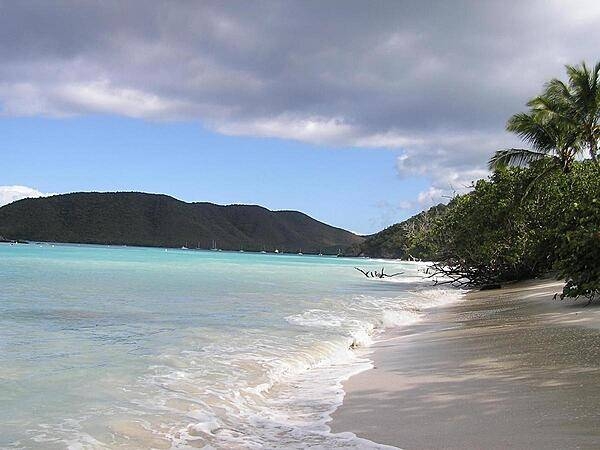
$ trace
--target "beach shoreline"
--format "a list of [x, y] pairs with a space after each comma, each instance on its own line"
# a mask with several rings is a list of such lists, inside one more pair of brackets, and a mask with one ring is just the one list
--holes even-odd
[[553, 301], [553, 294], [561, 290], [562, 284], [553, 280], [534, 280], [507, 286], [499, 290], [469, 292], [461, 302], [428, 311], [425, 320], [407, 327], [389, 330], [372, 348], [373, 369], [359, 373], [344, 383], [345, 396], [343, 403], [332, 416], [331, 428], [333, 433], [350, 431], [370, 441], [407, 449], [514, 448], [597, 448], [599, 441], [600, 395], [595, 388], [600, 378], [600, 308], [593, 306], [584, 308], [585, 301]]

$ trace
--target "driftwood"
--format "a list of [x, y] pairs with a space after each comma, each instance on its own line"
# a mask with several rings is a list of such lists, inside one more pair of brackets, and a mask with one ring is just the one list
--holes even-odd
[[375, 271], [366, 271], [357, 267], [355, 267], [355, 269], [362, 273], [368, 278], [379, 278], [381, 279], [387, 277], [394, 277], [402, 274], [405, 272], [400, 272], [392, 274], [385, 274], [383, 266], [381, 272]]
[[439, 264], [434, 264], [425, 270], [426, 278], [431, 279], [434, 283], [434, 285], [439, 285], [450, 284], [454, 286], [463, 286], [473, 284], [470, 278], [463, 270], [445, 266]]
[[486, 287], [489, 289], [498, 287], [501, 274], [508, 272], [511, 267], [497, 265], [477, 264], [469, 265], [462, 261], [452, 261], [441, 263], [434, 263], [428, 266], [425, 272], [425, 278], [430, 279], [437, 285], [449, 284], [456, 287]]

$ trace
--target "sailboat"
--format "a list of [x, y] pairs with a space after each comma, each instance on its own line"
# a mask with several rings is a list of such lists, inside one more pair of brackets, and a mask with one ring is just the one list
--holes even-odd
[[213, 241], [211, 251], [218, 251], [217, 247], [216, 246], [216, 242], [213, 238]]
[[298, 253], [298, 255], [302, 256], [303, 255], [301, 247]]

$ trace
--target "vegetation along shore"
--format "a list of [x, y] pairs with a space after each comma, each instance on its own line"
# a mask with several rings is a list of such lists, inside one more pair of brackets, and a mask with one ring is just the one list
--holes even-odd
[[433, 279], [443, 274], [454, 285], [481, 286], [531, 278], [550, 273], [566, 281], [561, 297], [584, 296], [591, 300], [600, 292], [600, 168], [598, 151], [600, 134], [600, 63], [591, 68], [583, 63], [576, 66], [567, 66], [567, 81], [553, 79], [546, 84], [542, 92], [527, 103], [528, 111], [514, 114], [508, 121], [507, 130], [518, 135], [524, 143], [523, 148], [498, 149], [490, 160], [491, 177], [475, 182], [471, 192], [454, 197], [447, 205], [440, 205], [368, 238], [354, 247], [355, 254], [395, 257], [412, 257], [436, 262], [430, 272]]

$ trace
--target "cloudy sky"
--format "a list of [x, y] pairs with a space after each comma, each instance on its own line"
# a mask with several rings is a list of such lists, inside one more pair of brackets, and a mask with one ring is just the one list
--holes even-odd
[[167, 193], [189, 201], [260, 203], [271, 208], [300, 209], [326, 222], [361, 232], [373, 232], [466, 188], [472, 180], [486, 176], [485, 164], [492, 151], [517, 143], [503, 131], [507, 117], [516, 112], [552, 77], [564, 77], [563, 64], [599, 60], [600, 3], [592, 1], [454, 1], [283, 1], [263, 2], [241, 1], [159, 1], [0, 1], [0, 204], [25, 196], [84, 190], [138, 190]]

